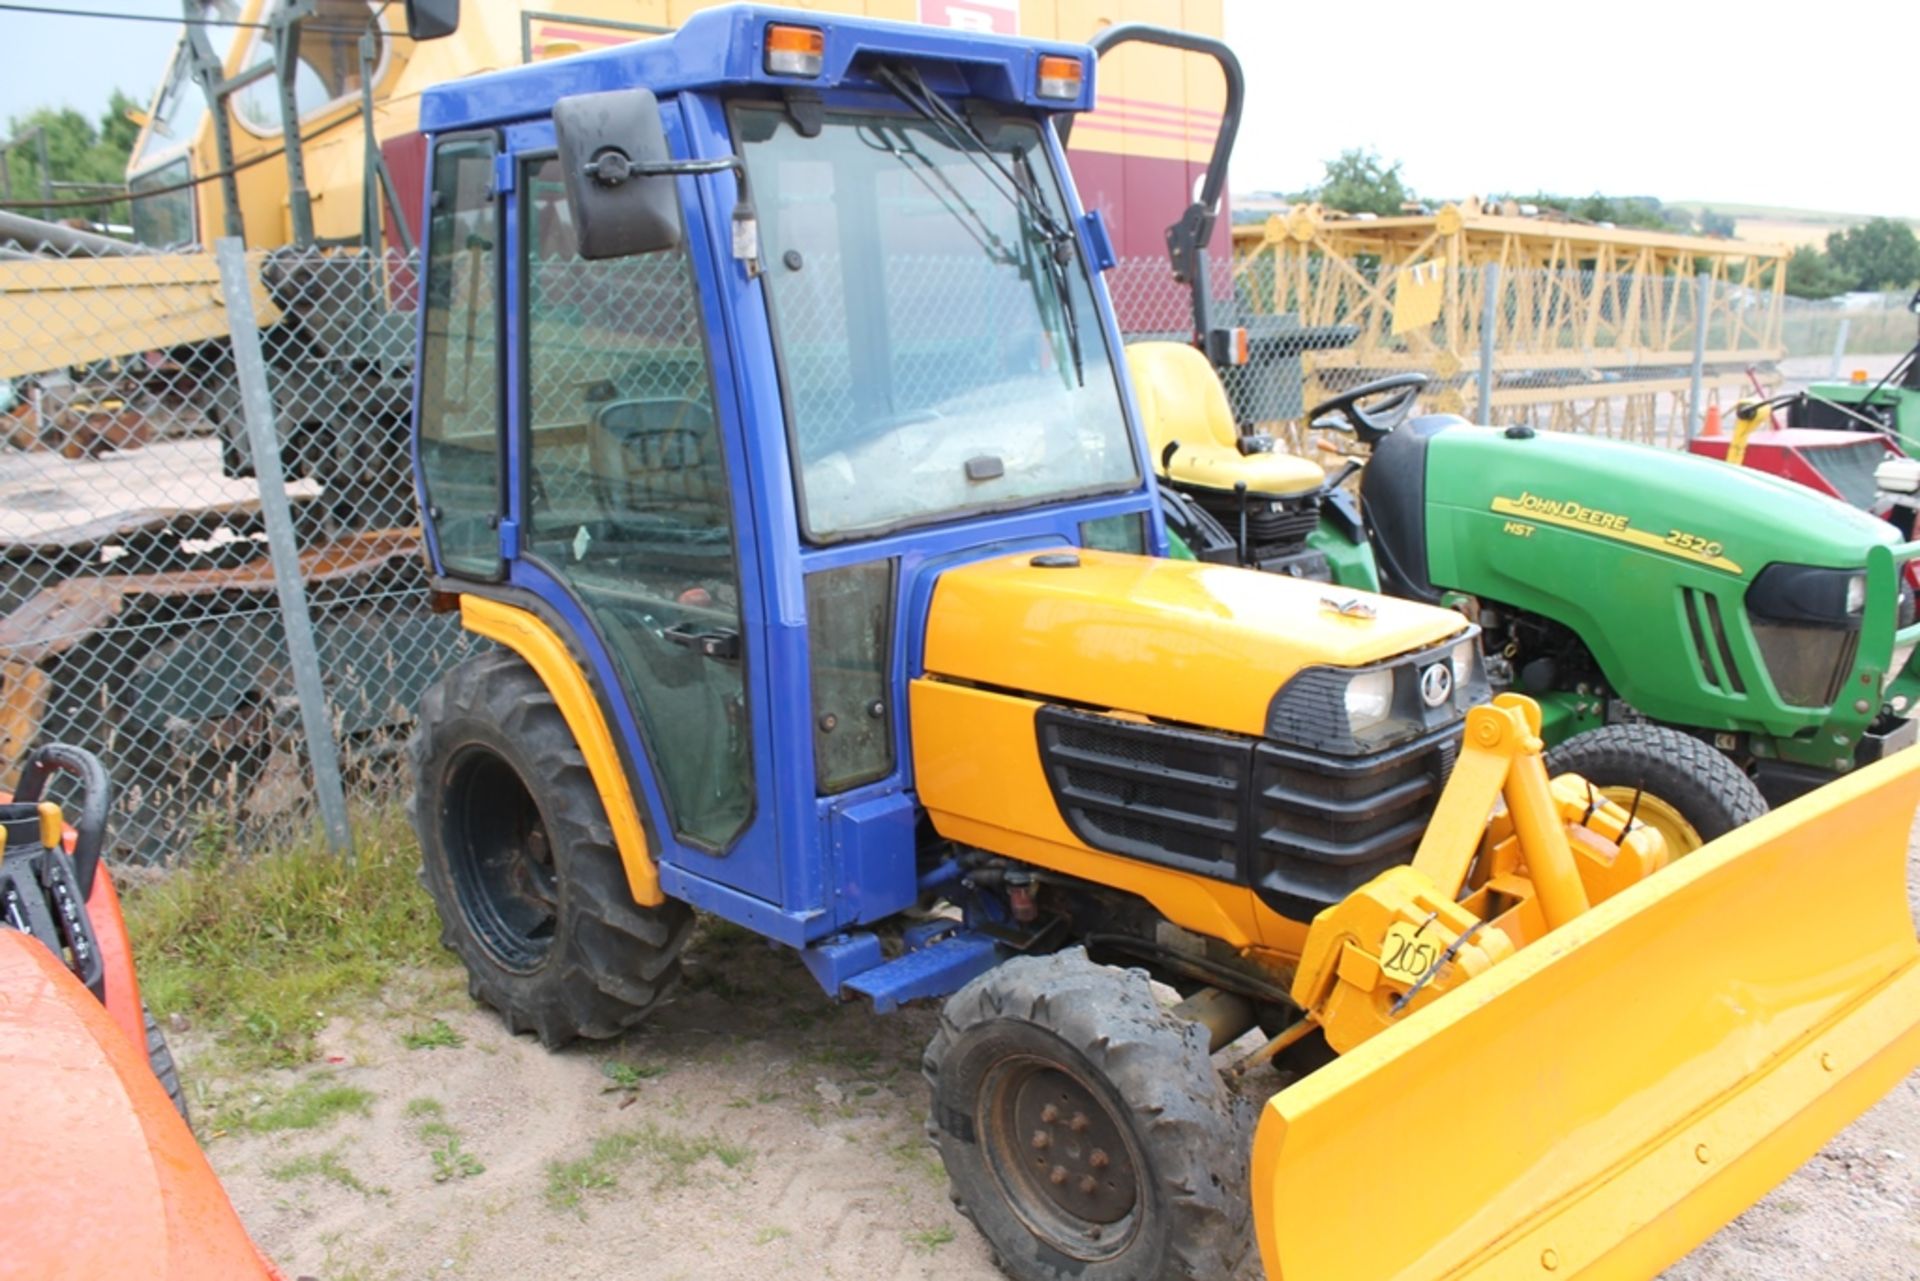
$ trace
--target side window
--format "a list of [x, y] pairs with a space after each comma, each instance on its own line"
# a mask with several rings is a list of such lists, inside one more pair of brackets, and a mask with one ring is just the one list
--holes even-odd
[[887, 775], [894, 765], [888, 686], [889, 627], [894, 596], [892, 561], [880, 561], [813, 572], [805, 580], [814, 722], [814, 745], [818, 791], [829, 794]]
[[1146, 517], [1139, 513], [1128, 513], [1082, 522], [1079, 527], [1083, 546], [1091, 549], [1138, 554], [1146, 554]]
[[[302, 121], [324, 109], [342, 104], [362, 90], [359, 37], [370, 28], [374, 43], [372, 62], [376, 83], [386, 62], [385, 33], [375, 15], [376, 7], [363, 0], [315, 0], [302, 30], [294, 78], [295, 104]], [[235, 113], [242, 123], [258, 133], [278, 132], [283, 126], [279, 85], [271, 73], [242, 87], [233, 97]], [[272, 35], [264, 30], [256, 32], [246, 57], [249, 67], [273, 59]]]
[[679, 835], [706, 848], [723, 849], [745, 825], [752, 812], [751, 756], [744, 687], [739, 584], [726, 482], [695, 283], [685, 249], [595, 262], [579, 258], [557, 159], [529, 163], [522, 171], [526, 249], [529, 501], [528, 550], [572, 587], [621, 667]]
[[497, 280], [498, 219], [491, 187], [496, 142], [490, 135], [446, 138], [436, 148], [433, 167], [420, 394], [420, 446], [427, 516], [435, 532], [443, 566], [449, 573], [495, 578], [501, 569], [497, 518], [501, 494]]

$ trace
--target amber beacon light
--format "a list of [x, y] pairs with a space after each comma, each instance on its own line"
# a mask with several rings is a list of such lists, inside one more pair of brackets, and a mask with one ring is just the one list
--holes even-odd
[[769, 74], [806, 77], [817, 77], [823, 69], [824, 33], [821, 29], [799, 26], [777, 24], [768, 26], [765, 43], [765, 69]]
[[1083, 64], [1078, 58], [1048, 55], [1039, 59], [1037, 77], [1037, 95], [1043, 98], [1071, 100], [1079, 98], [1083, 81]]

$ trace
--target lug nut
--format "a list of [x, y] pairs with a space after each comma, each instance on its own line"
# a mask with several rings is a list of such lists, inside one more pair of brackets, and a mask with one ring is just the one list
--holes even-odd
[[1076, 1112], [1069, 1123], [1070, 1129], [1077, 1133], [1083, 1132], [1088, 1129], [1090, 1122], [1084, 1113]]
[[1044, 1131], [1036, 1131], [1031, 1140], [1033, 1148], [1037, 1150], [1043, 1150], [1049, 1147], [1051, 1143], [1051, 1137]]
[[1093, 1194], [1097, 1187], [1097, 1181], [1091, 1176], [1083, 1176], [1078, 1187], [1083, 1194], [1089, 1195]]
[[1068, 1177], [1067, 1172], [1063, 1166], [1055, 1165], [1049, 1173], [1050, 1182], [1056, 1186], [1063, 1185]]
[[1109, 1156], [1101, 1149], [1095, 1148], [1089, 1156], [1089, 1163], [1092, 1168], [1097, 1170], [1106, 1168], [1110, 1161]]
[[1052, 1104], [1048, 1104], [1043, 1107], [1040, 1119], [1045, 1123], [1050, 1125], [1057, 1121], [1059, 1116], [1058, 1109]]

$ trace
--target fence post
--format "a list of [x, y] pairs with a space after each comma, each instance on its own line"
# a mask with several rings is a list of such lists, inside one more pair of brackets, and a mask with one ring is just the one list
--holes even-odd
[[216, 241], [216, 257], [231, 335], [231, 345], [266, 530], [285, 639], [292, 668], [318, 804], [328, 843], [335, 853], [351, 857], [352, 845], [337, 747], [333, 734], [300, 564], [291, 507], [286, 492], [272, 401], [253, 303], [252, 284], [242, 240], [226, 236]]
[[1829, 379], [1835, 381], [1842, 378], [1845, 357], [1850, 335], [1850, 317], [1842, 315], [1836, 336]]
[[1493, 366], [1498, 315], [1499, 268], [1496, 262], [1484, 265], [1484, 296], [1480, 330], [1478, 388], [1478, 404], [1475, 422], [1484, 425], [1491, 424], [1491, 401], [1494, 375]]
[[1711, 279], [1709, 273], [1701, 272], [1696, 277], [1696, 327], [1685, 438], [1690, 444], [1697, 434], [1704, 418], [1704, 369], [1708, 324], [1708, 311], [1711, 289]]

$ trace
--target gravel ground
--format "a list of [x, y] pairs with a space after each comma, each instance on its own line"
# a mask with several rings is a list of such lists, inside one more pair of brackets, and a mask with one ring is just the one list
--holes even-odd
[[[289, 1275], [335, 1281], [645, 1277], [648, 1281], [755, 1276], [996, 1281], [982, 1240], [948, 1204], [944, 1175], [921, 1133], [924, 1093], [917, 1065], [935, 1016], [925, 1008], [879, 1019], [858, 1008], [826, 1005], [796, 959], [728, 929], [697, 938], [686, 988], [647, 1029], [620, 1042], [550, 1055], [469, 1002], [453, 969], [403, 976], [376, 1006], [335, 1015], [315, 1066], [227, 1087], [203, 1081], [198, 1103], [208, 1151], [250, 1230]], [[1920, 1281], [1920, 1073], [1915, 1074], [1772, 1194], [1667, 1273], [1668, 1281]], [[334, 1090], [334, 1117], [308, 1129], [248, 1130], [245, 1117], [315, 1090]], [[207, 1046], [191, 1032], [179, 1038], [189, 1080]], [[1910, 882], [1920, 882], [1920, 857], [1910, 845]]]

